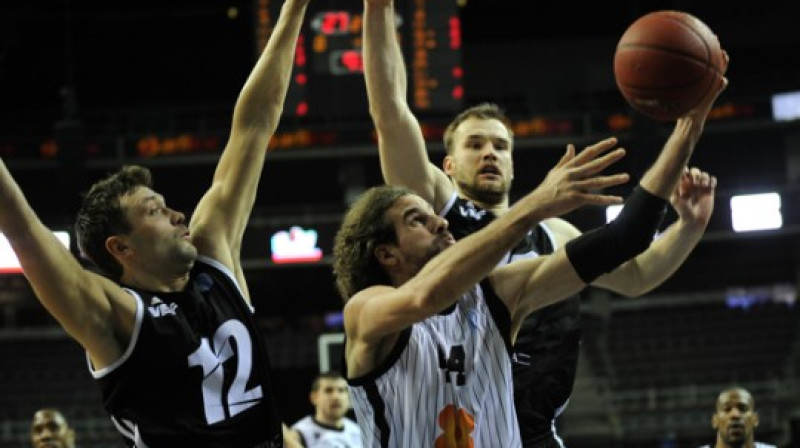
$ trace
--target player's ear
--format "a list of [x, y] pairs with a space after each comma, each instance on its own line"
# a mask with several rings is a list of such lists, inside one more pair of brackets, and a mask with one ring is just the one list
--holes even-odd
[[719, 425], [719, 420], [716, 414], [716, 413], [712, 415], [711, 424], [712, 428], [717, 429], [718, 429]]
[[398, 261], [398, 255], [396, 252], [396, 247], [388, 244], [380, 244], [375, 248], [373, 253], [380, 264], [384, 266], [391, 267], [397, 265]]
[[116, 257], [120, 257], [124, 256], [129, 253], [131, 249], [126, 240], [122, 237], [118, 235], [114, 235], [107, 238], [105, 242], [105, 247], [112, 255]]
[[452, 156], [450, 155], [446, 155], [443, 160], [442, 164], [443, 170], [448, 176], [452, 176], [454, 168], [454, 161]]
[[757, 412], [753, 412], [753, 423], [754, 427], [757, 427], [759, 423], [759, 417]]

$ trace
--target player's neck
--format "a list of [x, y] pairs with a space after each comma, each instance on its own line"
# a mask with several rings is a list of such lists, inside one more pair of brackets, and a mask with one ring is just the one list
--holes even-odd
[[343, 428], [344, 424], [344, 418], [333, 419], [329, 419], [318, 413], [314, 415], [314, 420], [318, 425], [332, 429], [338, 430]]
[[714, 448], [755, 448], [755, 443], [753, 440], [745, 441], [740, 444], [734, 444], [726, 443], [723, 439], [718, 439], [716, 445], [715, 443]]
[[156, 292], [174, 292], [184, 290], [189, 278], [189, 272], [183, 275], [167, 278], [160, 276], [156, 276], [146, 272], [131, 272], [125, 271], [120, 281], [122, 284], [136, 288]]
[[459, 192], [459, 196], [463, 199], [469, 200], [471, 202], [482, 209], [490, 212], [496, 216], [500, 216], [508, 210], [509, 206], [508, 198], [507, 196], [498, 202], [492, 203], [472, 197], [468, 196], [463, 192]]

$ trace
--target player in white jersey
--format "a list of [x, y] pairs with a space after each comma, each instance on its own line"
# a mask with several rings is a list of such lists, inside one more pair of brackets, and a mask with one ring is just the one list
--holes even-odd
[[589, 192], [626, 182], [627, 175], [605, 176], [598, 174], [625, 154], [622, 148], [608, 152], [617, 142], [611, 140], [590, 147], [576, 155], [572, 145], [538, 188], [523, 197], [503, 215], [456, 243], [445, 219], [435, 213], [429, 203], [405, 187], [383, 186], [370, 189], [349, 208], [334, 242], [334, 271], [339, 291], [345, 301], [344, 313], [346, 374], [366, 447], [424, 447], [464, 446], [513, 448], [521, 446], [511, 383], [511, 348], [521, 324], [529, 313], [579, 292], [585, 285], [647, 249], [665, 211], [667, 201], [681, 179], [692, 148], [681, 145], [667, 145], [629, 197], [621, 214], [612, 223], [576, 238], [549, 255], [516, 261], [497, 267], [502, 258], [539, 220], [563, 214], [585, 204], [599, 205], [620, 202], [621, 198]]
[[347, 382], [339, 372], [332, 371], [319, 374], [313, 382], [309, 398], [315, 409], [314, 414], [306, 416], [295, 423], [291, 428], [299, 435], [302, 446], [309, 448], [362, 448], [361, 434], [358, 425], [346, 416], [350, 406], [350, 400]]
[[754, 400], [749, 391], [741, 387], [732, 387], [721, 392], [717, 399], [715, 412], [712, 417], [712, 426], [716, 431], [716, 442], [712, 445], [705, 445], [699, 448], [777, 448], [773, 445], [755, 441], [754, 431], [760, 421], [755, 409]]
[[[459, 114], [445, 129], [443, 137], [446, 154], [440, 167], [432, 165], [426, 145], [427, 138], [408, 101], [407, 71], [396, 31], [394, 0], [364, 0], [363, 65], [371, 115], [377, 133], [382, 174], [386, 184], [406, 186], [425, 199], [450, 222], [450, 229], [457, 241], [507, 211], [514, 174], [515, 142], [513, 125], [498, 107], [487, 103], [471, 107]], [[580, 297], [576, 296], [532, 313], [522, 327], [515, 345], [514, 371], [515, 399], [524, 447], [529, 448], [548, 448], [565, 446], [556, 432], [556, 418], [565, 408], [572, 391], [577, 370], [581, 336]], [[679, 267], [700, 240], [713, 210], [713, 189], [701, 188], [699, 194], [673, 195], [672, 203], [679, 218], [655, 243], [634, 262], [641, 269], [601, 276], [592, 284], [627, 297], [637, 297], [660, 285]], [[512, 251], [514, 256], [547, 253], [548, 247], [557, 247], [580, 235], [580, 230], [562, 218], [552, 218], [534, 227], [531, 235]], [[666, 144], [693, 148], [702, 133], [706, 117], [721, 85], [709, 86], [707, 97], [697, 108], [678, 120]], [[699, 183], [709, 176], [696, 168], [686, 173]], [[549, 228], [545, 236], [542, 231], [542, 224]]]

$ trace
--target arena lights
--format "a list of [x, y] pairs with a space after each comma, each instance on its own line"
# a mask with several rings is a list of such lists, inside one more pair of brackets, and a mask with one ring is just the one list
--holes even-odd
[[322, 250], [317, 247], [318, 231], [311, 229], [306, 230], [298, 226], [292, 226], [289, 231], [279, 231], [272, 235], [271, 240], [271, 257], [273, 262], [277, 264], [302, 263], [317, 262], [321, 260], [323, 256]]
[[780, 93], [772, 95], [772, 116], [775, 121], [788, 121], [798, 119], [800, 119], [800, 91], [794, 91], [792, 92]]
[[783, 223], [783, 219], [781, 211], [781, 198], [779, 194], [775, 192], [768, 193], [741, 195], [733, 196], [730, 201], [731, 215], [733, 229], [737, 232], [743, 232], [760, 230], [777, 229], [781, 228]]
[[621, 204], [616, 204], [618, 205], [611, 205], [607, 207], [606, 208], [606, 223], [610, 223], [611, 222], [618, 216], [624, 206]]
[[[0, 273], [6, 274], [11, 273], [22, 273], [23, 271], [19, 261], [8, 240], [1, 232], [0, 235]], [[68, 232], [64, 231], [55, 231], [53, 232], [56, 237], [65, 247], [69, 248], [70, 244], [70, 236]]]

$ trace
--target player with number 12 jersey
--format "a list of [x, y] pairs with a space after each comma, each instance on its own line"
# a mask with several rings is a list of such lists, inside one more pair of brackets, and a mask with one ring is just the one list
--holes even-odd
[[199, 257], [191, 271], [189, 284], [183, 291], [162, 293], [126, 288], [137, 300], [137, 312], [133, 336], [125, 353], [116, 363], [92, 373], [101, 388], [104, 405], [111, 415], [114, 423], [129, 445], [137, 448], [170, 446], [221, 447], [225, 446], [270, 448], [282, 446], [279, 438], [271, 443], [271, 435], [280, 433], [281, 422], [272, 397], [269, 360], [263, 341], [248, 305], [233, 275], [226, 267], [212, 259]]

